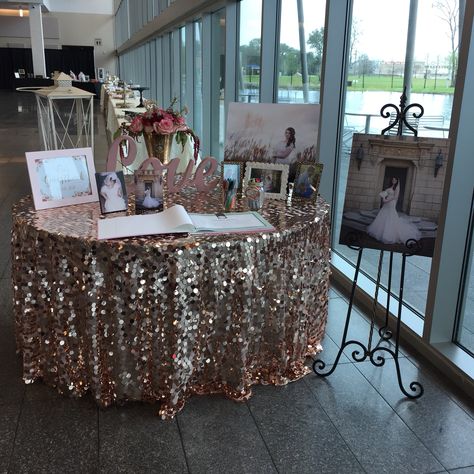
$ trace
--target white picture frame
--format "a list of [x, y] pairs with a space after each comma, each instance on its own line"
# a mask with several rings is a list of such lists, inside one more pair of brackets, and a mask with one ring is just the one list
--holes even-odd
[[92, 148], [78, 148], [76, 149], [50, 150], [25, 153], [35, 209], [40, 210], [79, 204], [94, 202], [99, 200], [95, 176], [95, 170]]
[[286, 199], [287, 195], [287, 190], [289, 171], [289, 164], [279, 164], [259, 162], [247, 162], [245, 169], [245, 183], [248, 183], [252, 179], [261, 179], [264, 184], [265, 197], [271, 199]]

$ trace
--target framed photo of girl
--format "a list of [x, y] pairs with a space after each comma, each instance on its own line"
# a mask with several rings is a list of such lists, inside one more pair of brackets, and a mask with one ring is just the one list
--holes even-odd
[[311, 162], [303, 162], [298, 165], [295, 178], [292, 198], [303, 199], [309, 199], [314, 200], [317, 198], [318, 194], [320, 180], [323, 168], [323, 164]]
[[283, 164], [277, 164], [257, 162], [246, 162], [245, 181], [246, 183], [252, 179], [260, 179], [263, 184], [266, 198], [275, 199], [286, 199], [287, 194], [287, 190], [289, 170], [289, 165]]
[[96, 174], [97, 187], [99, 191], [99, 199], [101, 211], [102, 214], [106, 214], [115, 212], [126, 211], [128, 208], [128, 200], [124, 177], [122, 171], [117, 171], [115, 172], [101, 172]]

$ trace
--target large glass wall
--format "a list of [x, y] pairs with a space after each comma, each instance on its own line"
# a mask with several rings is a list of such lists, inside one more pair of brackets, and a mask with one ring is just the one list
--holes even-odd
[[[321, 184], [322, 194], [332, 205], [334, 220], [332, 232], [334, 265], [351, 279], [356, 253], [338, 241], [350, 161], [357, 158], [351, 151], [354, 133], [380, 134], [388, 121], [380, 117], [380, 108], [387, 103], [398, 104], [405, 85], [409, 103], [417, 102], [423, 105], [426, 114], [417, 124], [419, 137], [449, 139], [454, 105], [453, 96], [461, 94], [463, 88], [456, 87], [459, 28], [458, 0], [441, 2], [455, 9], [450, 13], [440, 7], [441, 3], [428, 0], [394, 2], [389, 0], [352, 0], [348, 2], [327, 2], [323, 0], [281, 0], [275, 3], [258, 0], [241, 0], [214, 11], [208, 6], [201, 16], [193, 10], [186, 21], [182, 11], [149, 42], [148, 49], [142, 50], [139, 40], [125, 51], [120, 51], [121, 44], [134, 41], [130, 38], [124, 0], [116, 18], [119, 35], [120, 74], [124, 79], [149, 85], [162, 104], [167, 104], [172, 91], [184, 98], [191, 109], [193, 127], [202, 140], [204, 153], [221, 156], [225, 129], [224, 110], [232, 101], [253, 102], [268, 101], [321, 103], [319, 147], [325, 167]], [[418, 335], [423, 333], [422, 316], [426, 317], [425, 332], [419, 340], [434, 347], [435, 342], [452, 340], [472, 351], [472, 244], [464, 261], [464, 285], [459, 278], [440, 284], [443, 278], [437, 274], [442, 256], [451, 244], [443, 242], [433, 258], [414, 256], [408, 258], [405, 278], [404, 303], [419, 325]], [[432, 173], [426, 178], [434, 182], [445, 176], [449, 179], [451, 162], [447, 154], [432, 160]], [[361, 268], [369, 281], [375, 277], [379, 251], [365, 250]], [[454, 329], [455, 302], [444, 307], [438, 301], [440, 295], [453, 294], [458, 298], [461, 285], [463, 304], [458, 307], [460, 318], [457, 333]], [[150, 75], [143, 64], [143, 52], [157, 62]], [[443, 214], [431, 222], [431, 231], [443, 233]], [[400, 255], [395, 254], [393, 282], [398, 280], [400, 269]], [[463, 230], [462, 243], [456, 242], [456, 249], [465, 247], [467, 230]], [[177, 0], [172, 9], [186, 8], [187, 2]], [[435, 198], [446, 204], [448, 189]], [[444, 229], [443, 239], [452, 240], [452, 231]], [[426, 193], [427, 202], [433, 203], [433, 196]], [[470, 197], [460, 202], [456, 209], [469, 201]], [[387, 285], [386, 270], [381, 281]], [[391, 290], [398, 295], [397, 284]], [[331, 125], [322, 132], [326, 122]]]

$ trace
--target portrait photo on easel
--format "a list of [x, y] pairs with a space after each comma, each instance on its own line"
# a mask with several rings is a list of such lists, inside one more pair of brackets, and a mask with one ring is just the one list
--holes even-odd
[[449, 146], [449, 140], [441, 138], [402, 136], [388, 136], [365, 134], [354, 134], [350, 159], [339, 243], [364, 247], [405, 253], [412, 242], [417, 246], [417, 255], [432, 256], [437, 235]]

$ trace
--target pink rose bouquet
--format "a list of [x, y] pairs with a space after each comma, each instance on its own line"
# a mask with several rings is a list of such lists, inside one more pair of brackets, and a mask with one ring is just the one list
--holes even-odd
[[192, 129], [187, 126], [184, 115], [188, 112], [186, 107], [179, 111], [173, 109], [176, 99], [175, 97], [167, 109], [162, 108], [153, 103], [146, 104], [147, 110], [143, 113], [134, 116], [130, 123], [123, 123], [119, 130], [117, 131], [117, 135], [122, 134], [128, 134], [135, 139], [144, 134], [153, 134], [166, 135], [175, 134], [175, 140], [182, 145], [183, 149], [189, 137], [192, 137], [194, 149], [194, 158], [197, 159], [199, 151], [200, 142], [198, 137], [194, 133]]

